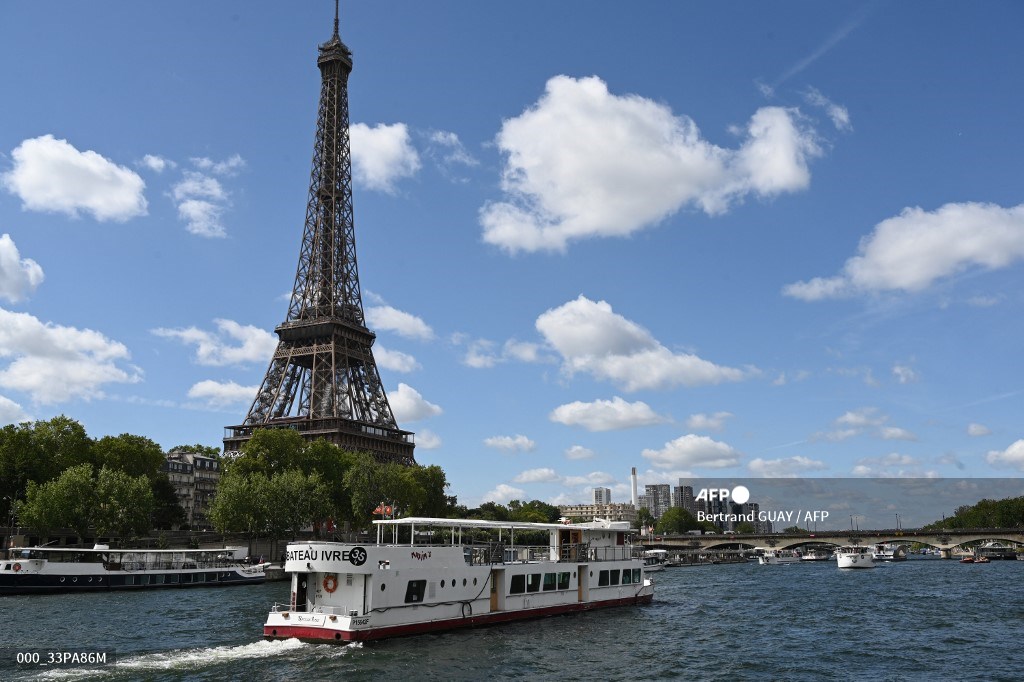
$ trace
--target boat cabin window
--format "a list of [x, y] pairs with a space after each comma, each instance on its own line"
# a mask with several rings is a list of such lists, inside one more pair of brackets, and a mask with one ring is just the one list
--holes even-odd
[[610, 571], [610, 579], [611, 577], [610, 584], [613, 585], [619, 585], [620, 571], [616, 569]]
[[556, 589], [557, 583], [557, 573], [545, 573], [543, 579], [543, 591], [552, 591]]
[[570, 574], [567, 572], [563, 572], [558, 574], [558, 580], [557, 589], [561, 590], [565, 590], [569, 589], [570, 583]]
[[527, 577], [527, 592], [535, 592], [540, 591], [542, 574], [529, 574]]
[[405, 598], [405, 603], [419, 603], [423, 601], [423, 597], [427, 581], [425, 580], [413, 580], [408, 582]]
[[525, 575], [514, 575], [511, 577], [510, 590], [510, 594], [521, 594], [525, 592]]
[[603, 570], [599, 572], [599, 577], [598, 586], [607, 586], [609, 583], [609, 570]]
[[629, 568], [622, 571], [622, 581], [621, 579], [622, 584], [631, 584], [632, 580], [632, 572]]
[[632, 569], [632, 582], [635, 584], [639, 584], [641, 580], [641, 569], [637, 568]]

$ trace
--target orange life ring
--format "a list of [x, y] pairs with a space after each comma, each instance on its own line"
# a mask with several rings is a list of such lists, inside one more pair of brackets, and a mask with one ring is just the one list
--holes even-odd
[[13, 570], [16, 572], [20, 571], [22, 567], [20, 563], [15, 563], [13, 566]]
[[337, 577], [333, 574], [329, 574], [325, 576], [322, 582], [324, 590], [328, 593], [333, 593], [336, 591], [338, 584]]

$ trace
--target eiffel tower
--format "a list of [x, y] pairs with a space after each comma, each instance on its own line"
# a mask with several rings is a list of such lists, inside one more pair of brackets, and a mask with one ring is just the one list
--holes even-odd
[[242, 425], [225, 427], [224, 453], [237, 452], [258, 428], [285, 428], [297, 430], [307, 441], [323, 438], [347, 450], [372, 453], [379, 461], [415, 465], [413, 433], [398, 428], [380, 379], [371, 349], [376, 335], [366, 327], [357, 268], [354, 227], [347, 81], [352, 69], [352, 53], [339, 37], [337, 0], [333, 36], [319, 47], [318, 65], [322, 79], [307, 210], [299, 260], [286, 320], [275, 329], [280, 339], [261, 386]]

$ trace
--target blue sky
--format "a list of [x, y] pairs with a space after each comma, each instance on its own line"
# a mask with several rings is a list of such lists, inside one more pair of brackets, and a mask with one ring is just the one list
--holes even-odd
[[[374, 352], [399, 426], [417, 433], [417, 461], [444, 466], [460, 501], [586, 501], [594, 485], [611, 487], [614, 501], [627, 501], [630, 467], [638, 468], [641, 485], [699, 476], [1019, 476], [1024, 466], [1022, 331], [1024, 238], [1021, 7], [1020, 3], [747, 3], [351, 2], [342, 5], [341, 36], [355, 55], [350, 85], [357, 247], [367, 320], [378, 336]], [[302, 230], [319, 91], [316, 46], [330, 37], [333, 2], [2, 3], [0, 22], [0, 418], [3, 423], [68, 414], [95, 436], [127, 432], [149, 436], [166, 448], [185, 443], [220, 444], [224, 426], [240, 423], [265, 372], [293, 282]]]

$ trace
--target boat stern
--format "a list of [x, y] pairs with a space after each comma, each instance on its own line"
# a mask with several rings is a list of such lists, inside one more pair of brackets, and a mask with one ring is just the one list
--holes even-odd
[[302, 640], [318, 642], [331, 641], [336, 642], [359, 641], [368, 638], [370, 632], [368, 628], [370, 617], [366, 616], [328, 614], [320, 613], [306, 613], [291, 611], [272, 611], [268, 615], [263, 634], [265, 639], [281, 639], [296, 638]]

